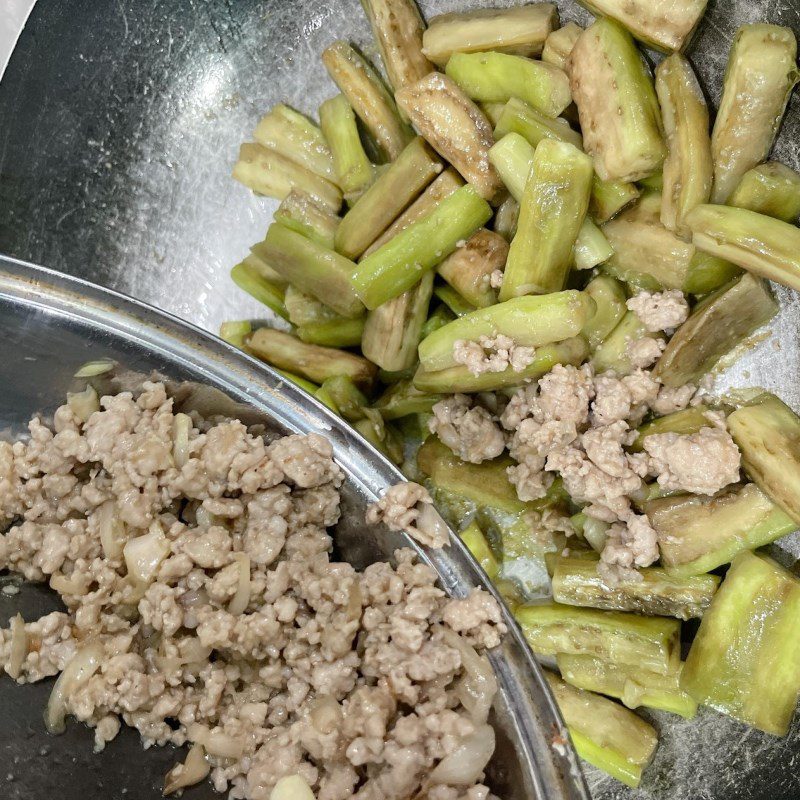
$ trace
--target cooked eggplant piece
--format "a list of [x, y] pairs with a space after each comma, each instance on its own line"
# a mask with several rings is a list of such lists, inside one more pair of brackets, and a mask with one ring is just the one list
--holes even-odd
[[569, 143], [580, 149], [584, 145], [581, 135], [572, 129], [567, 121], [561, 117], [553, 118], [542, 113], [517, 98], [511, 98], [504, 106], [495, 127], [494, 134], [498, 141], [507, 134], [514, 133], [521, 135], [535, 148], [544, 138], [550, 138]]
[[532, 650], [539, 655], [555, 655], [560, 653], [589, 655], [618, 663], [641, 667], [662, 674], [670, 674], [680, 667], [680, 621], [664, 617], [645, 617], [634, 614], [568, 606], [552, 602], [545, 602], [519, 607], [515, 615]]
[[763, 393], [751, 402], [733, 412], [728, 418], [729, 429], [741, 452], [744, 469], [753, 481], [796, 522], [800, 525], [800, 419], [789, 407], [773, 394]]
[[440, 284], [434, 288], [434, 295], [453, 312], [456, 318], [462, 317], [476, 310], [476, 307], [468, 302], [464, 297], [451, 286], [446, 284]]
[[545, 670], [545, 674], [578, 755], [598, 768], [630, 787], [638, 787], [644, 770], [651, 761], [658, 743], [657, 733], [654, 728], [631, 711], [607, 698], [569, 686], [551, 672]]
[[360, 346], [366, 323], [365, 317], [354, 319], [340, 318], [331, 320], [308, 323], [297, 328], [297, 335], [300, 340], [306, 343], [338, 348], [353, 347]]
[[268, 149], [257, 143], [245, 143], [240, 146], [239, 156], [232, 173], [233, 178], [258, 194], [283, 200], [294, 190], [299, 189], [332, 208], [334, 212], [340, 208], [342, 199], [341, 192], [337, 186], [274, 150]]
[[435, 68], [422, 53], [422, 44], [425, 24], [414, 0], [362, 0], [362, 5], [369, 20], [390, 82], [395, 91], [418, 80]]
[[353, 318], [363, 315], [364, 308], [350, 283], [350, 276], [355, 268], [354, 264], [339, 254], [278, 223], [273, 223], [268, 230], [266, 239], [252, 248], [253, 252], [277, 271], [288, 281], [304, 292], [311, 295], [344, 317]]
[[626, 295], [623, 284], [615, 279], [608, 276], [600, 275], [591, 280], [587, 285], [584, 291], [595, 301], [596, 307], [595, 313], [589, 317], [582, 331], [592, 349], [599, 347], [617, 326], [627, 312]]
[[537, 3], [510, 8], [489, 8], [438, 15], [432, 18], [423, 36], [423, 51], [426, 57], [442, 68], [454, 53], [470, 53], [492, 51], [523, 56], [536, 56], [541, 53], [546, 40], [558, 23], [558, 13], [555, 5], [550, 3]]
[[578, 108], [585, 149], [594, 159], [597, 173], [602, 180], [636, 181], [658, 170], [664, 161], [666, 150], [662, 134], [660, 110], [649, 68], [629, 34], [619, 23], [607, 18], [598, 20], [579, 37], [572, 51], [569, 68], [573, 98]]
[[656, 71], [656, 89], [661, 107], [668, 151], [663, 170], [661, 221], [666, 228], [687, 240], [691, 238], [691, 232], [685, 222], [686, 215], [696, 206], [707, 203], [710, 197], [713, 183], [713, 170], [708, 109], [700, 86], [688, 60], [680, 54], [674, 54], [661, 63]]
[[638, 289], [657, 291], [664, 289], [679, 289], [694, 293], [707, 292], [719, 287], [739, 274], [739, 268], [714, 255], [699, 252], [694, 244], [686, 242], [663, 226], [661, 219], [663, 205], [661, 195], [647, 192], [638, 203], [603, 226], [602, 230], [615, 253], [603, 266], [604, 271]]
[[421, 339], [424, 339], [432, 333], [457, 318], [448, 307], [442, 303], [436, 309], [429, 317], [423, 326]]
[[602, 231], [587, 217], [582, 224], [577, 236], [573, 250], [573, 263], [576, 270], [588, 270], [608, 261], [614, 254], [613, 249]]
[[668, 573], [677, 577], [685, 577], [702, 574], [732, 561], [739, 552], [764, 546], [796, 529], [797, 524], [754, 484], [747, 484], [718, 494], [711, 498], [688, 495], [658, 498], [646, 503], [647, 514], [658, 535], [662, 564]]
[[335, 238], [336, 250], [348, 258], [357, 259], [417, 197], [443, 169], [442, 163], [433, 151], [421, 137], [415, 137], [397, 158], [364, 193], [345, 215], [337, 229]]
[[386, 158], [390, 161], [396, 159], [413, 137], [413, 132], [400, 117], [394, 100], [378, 74], [365, 59], [344, 41], [336, 41], [322, 53], [322, 60], [328, 72]]
[[609, 221], [639, 198], [641, 192], [635, 183], [619, 181], [603, 181], [596, 174], [593, 181], [592, 194], [590, 205], [590, 214], [596, 223], [601, 225]]
[[338, 375], [324, 380], [321, 388], [325, 389], [328, 395], [336, 407], [339, 414], [348, 421], [356, 421], [364, 418], [369, 404], [367, 398], [349, 377], [345, 375]]
[[497, 578], [499, 573], [499, 564], [483, 532], [477, 522], [473, 521], [470, 525], [459, 534], [461, 539], [467, 547], [473, 556], [483, 569], [489, 579], [493, 580]]
[[634, 370], [629, 354], [629, 344], [643, 338], [662, 338], [660, 334], [647, 331], [644, 325], [633, 311], [627, 311], [617, 325], [596, 348], [592, 357], [592, 361], [598, 373], [613, 371], [618, 375], [630, 375]]
[[266, 148], [276, 151], [310, 171], [331, 182], [336, 182], [336, 175], [330, 150], [324, 135], [318, 127], [303, 115], [286, 105], [278, 104], [260, 120], [253, 134], [255, 141]]
[[510, 243], [516, 233], [520, 209], [519, 204], [514, 197], [510, 196], [500, 205], [495, 214], [495, 218], [493, 224], [494, 231]]
[[497, 301], [497, 293], [490, 283], [490, 277], [495, 270], [504, 270], [509, 250], [508, 243], [501, 235], [481, 228], [462, 246], [458, 248], [437, 267], [437, 273], [475, 309], [494, 305]]
[[456, 53], [447, 62], [446, 75], [457, 83], [470, 98], [479, 102], [506, 102], [515, 96], [549, 117], [558, 117], [571, 103], [570, 81], [565, 72], [550, 64], [522, 57], [495, 52], [480, 53]]
[[454, 169], [448, 168], [442, 172], [408, 208], [393, 222], [389, 228], [376, 239], [364, 253], [364, 258], [381, 247], [413, 223], [421, 219], [433, 210], [440, 201], [454, 192], [464, 184], [463, 180]]
[[498, 176], [488, 159], [488, 152], [494, 141], [492, 126], [481, 111], [450, 78], [439, 73], [432, 73], [416, 83], [408, 86], [397, 93], [397, 103], [416, 128], [442, 157], [449, 161], [468, 182], [472, 183], [483, 198], [492, 201], [503, 191]]
[[781, 163], [772, 161], [760, 165], [747, 172], [729, 198], [727, 205], [749, 210], [788, 222], [795, 222], [800, 214], [800, 174]]
[[423, 275], [418, 284], [397, 297], [379, 306], [368, 314], [361, 344], [362, 353], [371, 361], [385, 370], [395, 372], [410, 368], [416, 363], [418, 346], [423, 326], [427, 318], [434, 277], [432, 272], [428, 272]]
[[361, 142], [355, 115], [345, 96], [341, 94], [322, 103], [319, 110], [321, 128], [330, 148], [334, 164], [335, 180], [348, 202], [355, 202], [374, 180], [375, 170], [368, 157]]
[[778, 307], [766, 284], [755, 276], [746, 274], [706, 298], [697, 305], [687, 320], [675, 333], [655, 367], [653, 372], [666, 386], [677, 387], [690, 383], [696, 383], [730, 350], [775, 316]]
[[295, 190], [291, 191], [281, 203], [273, 218], [277, 222], [329, 249], [334, 249], [335, 234], [341, 219], [326, 205], [317, 201], [311, 196], [301, 190]]
[[695, 208], [686, 219], [693, 234], [693, 243], [701, 250], [712, 256], [723, 258], [751, 272], [795, 289], [800, 289], [800, 228], [777, 219], [744, 209], [713, 205], [703, 205]]
[[391, 386], [379, 397], [374, 406], [386, 420], [393, 420], [412, 415], [430, 412], [433, 406], [444, 398], [444, 394], [430, 394], [417, 390], [410, 380], [401, 380]]
[[423, 391], [445, 393], [461, 392], [466, 393], [493, 391], [521, 386], [537, 379], [553, 369], [556, 364], [578, 366], [588, 357], [589, 349], [586, 340], [581, 336], [576, 336], [557, 343], [546, 345], [536, 348], [533, 361], [522, 370], [516, 371], [511, 366], [502, 372], [488, 372], [478, 375], [471, 373], [467, 367], [461, 365], [436, 371], [428, 371], [423, 367], [419, 368], [413, 378], [414, 386]]
[[707, 0], [578, 0], [582, 4], [594, 14], [613, 18], [623, 25], [638, 39], [650, 47], [667, 52], [683, 50], [702, 18], [707, 4]]
[[584, 29], [572, 21], [567, 24], [553, 31], [547, 38], [541, 56], [542, 60], [566, 71], [569, 57], [576, 42]]
[[252, 332], [252, 325], [248, 319], [243, 321], [229, 321], [221, 323], [219, 334], [220, 338], [235, 347], [242, 349], [245, 347], [245, 342]]
[[511, 244], [499, 298], [504, 301], [527, 294], [542, 294], [563, 290], [573, 259], [573, 249], [588, 210], [593, 174], [592, 159], [570, 144], [552, 139], [544, 139], [536, 149], [532, 166], [522, 198], [517, 232]]
[[351, 272], [350, 279], [352, 285], [370, 310], [401, 294], [416, 284], [424, 272], [436, 266], [457, 248], [459, 242], [468, 239], [491, 218], [492, 210], [472, 185], [465, 185], [441, 200], [430, 213], [415, 222], [361, 261]]
[[746, 172], [765, 160], [771, 149], [793, 89], [798, 79], [796, 37], [791, 29], [773, 25], [757, 24], [740, 27], [732, 46], [726, 71], [723, 94], [712, 134], [712, 151], [714, 163], [714, 184], [711, 202], [721, 204], [726, 202]]
[[252, 259], [249, 257], [233, 267], [231, 271], [231, 277], [234, 283], [258, 301], [269, 308], [276, 314], [284, 319], [289, 318], [285, 303], [285, 285], [282, 280], [278, 282], [265, 278], [260, 269], [252, 265]]
[[773, 735], [782, 736], [787, 733], [800, 694], [800, 671], [796, 668], [800, 660], [800, 580], [769, 558], [743, 551], [734, 560], [719, 591], [703, 620], [689, 652], [681, 679], [682, 686], [696, 701]]
[[288, 319], [294, 327], [330, 321], [341, 321], [346, 319], [312, 296], [303, 292], [293, 285], [288, 285], [285, 292], [284, 303], [288, 312]]
[[456, 340], [478, 341], [481, 336], [506, 335], [519, 346], [536, 347], [564, 340], [579, 334], [587, 320], [595, 309], [593, 300], [586, 294], [573, 290], [569, 290], [546, 295], [520, 297], [487, 308], [479, 309], [450, 323], [432, 334], [420, 343], [419, 350], [420, 361], [425, 370], [436, 371], [457, 365], [452, 353]]
[[563, 679], [572, 686], [618, 699], [628, 708], [635, 709], [642, 706], [677, 714], [691, 720], [696, 714], [698, 705], [680, 686], [682, 667], [676, 672], [664, 675], [634, 667], [616, 664], [588, 656], [560, 654], [556, 660]]
[[651, 567], [639, 570], [640, 579], [635, 581], [623, 581], [614, 587], [609, 587], [599, 575], [597, 569], [599, 557], [594, 553], [591, 557], [574, 558], [561, 556], [556, 561], [552, 578], [553, 597], [556, 602], [567, 605], [618, 611], [628, 611], [647, 615], [673, 617], [684, 620], [701, 617], [709, 606], [720, 582], [718, 576], [704, 575], [681, 578], [669, 575], [663, 568]]
[[245, 342], [249, 352], [277, 368], [295, 373], [308, 380], [320, 383], [331, 377], [346, 375], [359, 387], [368, 388], [374, 381], [377, 371], [376, 367], [363, 357], [341, 350], [304, 343], [290, 334], [269, 328], [260, 328]]

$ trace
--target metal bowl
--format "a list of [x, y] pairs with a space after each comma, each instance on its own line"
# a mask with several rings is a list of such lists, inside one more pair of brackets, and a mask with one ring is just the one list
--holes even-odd
[[[232, 285], [227, 272], [264, 233], [275, 204], [253, 196], [229, 178], [239, 143], [249, 136], [260, 114], [281, 99], [313, 115], [319, 103], [334, 92], [317, 55], [335, 38], [350, 38], [373, 57], [377, 57], [358, 0], [171, 0], [166, 4], [135, 0], [39, 0], [0, 86], [0, 251], [113, 287], [215, 331], [222, 320], [264, 314], [260, 307]], [[591, 768], [586, 773], [594, 800], [797, 800], [800, 796], [800, 722], [785, 740], [777, 740], [704, 709], [695, 721], [655, 714], [662, 742], [641, 790], [632, 791]], [[706, 17], [688, 52], [711, 102], [718, 104], [728, 48], [738, 25], [765, 20], [791, 27], [800, 34], [799, 0], [709, 0]], [[774, 336], [752, 348], [721, 380], [722, 389], [755, 384], [776, 391], [800, 412], [800, 305], [797, 293], [778, 288], [782, 311], [771, 327]], [[774, 156], [796, 169], [800, 166], [800, 95], [795, 93]], [[524, 0], [420, 0], [426, 15], [468, 7], [516, 4]], [[584, 23], [590, 18], [575, 0], [556, 0], [563, 18]], [[62, 788], [64, 772], [48, 784], [47, 761], [33, 762], [26, 769], [38, 770], [38, 789]], [[10, 724], [0, 720], [0, 766], [12, 760], [3, 758]], [[791, 559], [800, 555], [796, 540], [781, 546]], [[97, 778], [113, 785], [101, 766]], [[22, 694], [23, 711], [32, 695]], [[148, 770], [152, 761], [136, 760]]]
[[[364, 524], [364, 508], [403, 475], [334, 414], [275, 372], [198, 329], [143, 304], [77, 280], [22, 263], [0, 258], [0, 340], [3, 344], [0, 374], [4, 387], [0, 401], [0, 431], [6, 436], [19, 435], [33, 412], [52, 413], [76, 383], [74, 372], [85, 361], [108, 357], [120, 362], [120, 367], [145, 376], [155, 372], [164, 377], [180, 408], [238, 417], [249, 424], [262, 424], [275, 434], [321, 432], [332, 441], [335, 458], [344, 471], [342, 520], [333, 531], [336, 555], [360, 568], [379, 560], [390, 560], [396, 547], [414, 547], [437, 572], [444, 590], [459, 597], [476, 585], [494, 591], [456, 535], [448, 549], [424, 552], [409, 537]], [[52, 738], [45, 733], [42, 713], [51, 684], [19, 687], [7, 679], [0, 681], [0, 763], [8, 778], [3, 793], [8, 800], [47, 796], [50, 791], [68, 799], [102, 796], [160, 797], [162, 777], [175, 752], [153, 750], [145, 755], [133, 730], [126, 731], [99, 756], [92, 756], [87, 729], [73, 723], [64, 737]], [[492, 658], [500, 688], [492, 719], [498, 734], [498, 748], [490, 776], [493, 788], [507, 800], [587, 800], [588, 794], [573, 753], [559, 754], [551, 746], [554, 735], [565, 733], [540, 671], [508, 611], [503, 612], [511, 631]], [[0, 593], [0, 625], [19, 610], [29, 619], [53, 609], [57, 598], [43, 589], [24, 586], [19, 596]], [[196, 798], [215, 796], [206, 785], [187, 793]]]

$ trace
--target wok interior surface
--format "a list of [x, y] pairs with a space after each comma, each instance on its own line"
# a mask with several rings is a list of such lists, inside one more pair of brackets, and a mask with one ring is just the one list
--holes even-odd
[[[0, 87], [0, 251], [113, 287], [215, 331], [222, 320], [263, 315], [263, 309], [232, 285], [227, 272], [264, 233], [276, 203], [254, 196], [229, 178], [238, 145], [248, 138], [259, 116], [279, 100], [310, 113], [334, 91], [317, 56], [335, 37], [350, 39], [376, 58], [358, 0], [180, 0], [160, 4], [134, 0], [100, 4], [92, 0], [39, 0]], [[704, 709], [693, 722], [653, 714], [663, 737], [643, 789], [632, 791], [593, 770], [586, 771], [594, 799], [655, 798], [659, 800], [796, 800], [800, 795], [800, 722], [782, 742]], [[18, 798], [59, 790], [67, 799], [102, 790], [141, 796], [142, 772], [152, 777], [153, 792], [175, 756], [167, 750], [141, 751], [136, 736], [127, 731], [99, 758], [91, 758], [91, 732], [74, 724], [60, 741], [43, 738], [39, 721], [49, 686], [17, 688], [0, 681], [0, 701], [9, 712], [0, 719], [0, 765], [8, 765], [7, 797]], [[800, 35], [800, 4], [795, 0], [713, 0], [689, 53], [713, 105], [719, 100], [728, 48], [738, 25], [762, 20], [790, 26]], [[24, 401], [0, 404], [0, 427], [17, 426], [37, 408], [54, 408], [66, 388], [74, 365], [88, 359], [53, 358], [53, 349], [80, 348], [79, 339], [42, 340], [33, 329], [16, 336], [26, 349], [0, 361], [5, 387], [29, 378]], [[782, 311], [772, 325], [773, 337], [754, 346], [721, 380], [721, 389], [755, 384], [775, 391], [800, 411], [799, 305], [796, 293], [778, 288]], [[794, 168], [800, 167], [800, 99], [795, 92], [774, 157]], [[487, 4], [476, 0], [428, 0], [420, 4], [426, 15]], [[586, 23], [590, 17], [571, 0], [558, 3], [563, 19]], [[21, 321], [5, 317], [0, 322], [2, 341], [7, 343]], [[37, 373], [23, 353], [50, 359], [48, 371]], [[11, 599], [0, 593], [0, 623], [12, 613]], [[173, 364], [175, 381], [190, 378], [185, 366]], [[783, 547], [790, 558], [798, 555], [796, 538]], [[40, 592], [26, 589], [33, 602], [46, 602]], [[192, 796], [214, 796], [203, 787]]]

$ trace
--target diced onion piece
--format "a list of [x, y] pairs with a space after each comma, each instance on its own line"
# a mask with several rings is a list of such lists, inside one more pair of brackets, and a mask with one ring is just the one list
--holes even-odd
[[124, 546], [123, 553], [129, 576], [137, 583], [141, 585], [147, 585], [153, 581], [160, 565], [170, 553], [170, 544], [159, 525], [154, 524], [148, 533], [130, 540]]
[[489, 725], [481, 725], [471, 734], [463, 739], [460, 745], [451, 753], [439, 762], [429, 776], [429, 783], [433, 785], [442, 784], [453, 786], [468, 786], [474, 783], [480, 777], [494, 752], [495, 746], [495, 736], [493, 728]]
[[449, 539], [449, 531], [447, 525], [433, 505], [429, 503], [419, 503], [417, 507], [419, 513], [414, 523], [417, 529], [426, 535], [429, 540], [447, 542]]
[[79, 597], [85, 595], [88, 590], [88, 584], [85, 578], [77, 577], [68, 577], [58, 572], [51, 575], [49, 583], [50, 587], [62, 597], [72, 596], [73, 597]]
[[21, 674], [22, 668], [28, 653], [28, 637], [25, 628], [25, 624], [21, 614], [18, 613], [11, 621], [10, 627], [11, 635], [10, 653], [8, 661], [5, 668], [7, 673], [12, 679], [17, 680]]
[[59, 676], [50, 695], [44, 717], [46, 728], [51, 734], [59, 734], [64, 732], [67, 709], [67, 702], [70, 695], [86, 683], [100, 667], [104, 653], [102, 646], [98, 644], [90, 644], [76, 652]]
[[113, 500], [109, 500], [98, 509], [97, 513], [99, 536], [105, 557], [110, 560], [116, 560], [122, 556], [124, 545], [127, 539], [127, 530], [125, 524], [119, 517], [116, 504]]
[[116, 366], [116, 362], [107, 358], [88, 362], [82, 365], [74, 375], [77, 378], [84, 378], [95, 377], [110, 371]]
[[250, 557], [243, 553], [238, 553], [234, 556], [239, 568], [239, 576], [237, 590], [228, 607], [228, 612], [235, 616], [242, 614], [246, 609], [250, 599], [251, 589]]
[[192, 429], [192, 420], [187, 414], [179, 413], [174, 416], [173, 423], [173, 459], [177, 468], [182, 468], [187, 462], [189, 458], [189, 435]]
[[89, 384], [83, 392], [67, 394], [67, 404], [75, 415], [81, 422], [86, 423], [91, 415], [100, 409], [99, 397], [93, 387]]
[[315, 796], [306, 781], [300, 775], [294, 775], [281, 778], [276, 784], [269, 796], [269, 800], [315, 800]]
[[222, 731], [215, 731], [213, 730], [208, 732], [205, 738], [205, 747], [208, 754], [222, 758], [240, 759], [244, 752], [244, 743], [241, 739], [225, 733]]
[[210, 766], [206, 760], [204, 747], [196, 743], [189, 751], [184, 764], [178, 763], [166, 774], [163, 792], [164, 797], [181, 789], [195, 785], [205, 779], [210, 771]]
[[486, 722], [492, 704], [497, 691], [497, 680], [488, 657], [484, 655], [479, 655], [473, 647], [454, 631], [445, 627], [442, 632], [445, 643], [460, 652], [464, 674], [457, 684], [456, 693], [461, 703], [470, 714], [474, 722], [482, 724]]

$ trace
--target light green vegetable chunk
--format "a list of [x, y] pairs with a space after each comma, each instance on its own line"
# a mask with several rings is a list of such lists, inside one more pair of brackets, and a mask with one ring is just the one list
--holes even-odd
[[800, 588], [798, 579], [769, 558], [743, 551], [734, 560], [691, 646], [682, 675], [682, 687], [697, 701], [773, 735], [782, 736], [787, 733], [800, 691]]
[[340, 221], [338, 215], [332, 211], [330, 207], [317, 201], [310, 195], [300, 190], [292, 190], [281, 203], [274, 215], [273, 219], [277, 222], [331, 250], [334, 249], [335, 234]]
[[544, 672], [568, 729], [575, 749], [579, 756], [628, 786], [639, 787], [643, 771], [652, 759], [658, 743], [657, 733], [649, 724], [628, 709], [604, 697], [570, 686], [549, 671]]
[[618, 375], [630, 375], [635, 368], [630, 359], [629, 346], [634, 342], [643, 338], [663, 338], [660, 334], [647, 331], [644, 325], [633, 311], [627, 311], [617, 325], [596, 348], [591, 360], [598, 374], [608, 371], [613, 371]]
[[489, 220], [492, 214], [491, 208], [472, 186], [467, 185], [457, 190], [439, 202], [429, 214], [413, 223], [384, 245], [363, 259], [351, 274], [351, 283], [367, 308], [371, 310], [407, 290], [417, 283], [424, 272], [433, 268], [457, 248], [459, 241], [466, 240]]
[[547, 38], [541, 56], [542, 60], [566, 71], [568, 66], [568, 59], [577, 40], [584, 30], [574, 22], [570, 22], [553, 31]]
[[398, 157], [362, 195], [345, 215], [336, 232], [335, 243], [337, 251], [351, 259], [357, 259], [417, 197], [442, 170], [441, 161], [421, 137], [415, 137]]
[[431, 394], [423, 392], [415, 388], [409, 379], [399, 381], [387, 389], [374, 404], [376, 409], [380, 411], [385, 420], [393, 420], [416, 414], [430, 412], [433, 406], [444, 398], [444, 394]]
[[714, 162], [714, 185], [712, 195], [712, 203], [725, 203], [746, 172], [765, 160], [772, 147], [792, 91], [798, 79], [796, 38], [791, 29], [774, 25], [756, 24], [746, 25], [739, 29], [730, 52], [723, 92], [712, 135], [712, 151]]
[[497, 233], [481, 228], [463, 246], [459, 247], [437, 267], [438, 274], [474, 308], [481, 308], [493, 305], [497, 302], [497, 290], [491, 286], [491, 275], [496, 271], [504, 271], [509, 248], [505, 239]]
[[588, 270], [608, 261], [614, 254], [613, 249], [601, 229], [588, 218], [586, 218], [579, 229], [573, 250], [573, 260], [575, 269], [582, 270]]
[[600, 346], [620, 322], [627, 312], [626, 302], [627, 298], [623, 284], [615, 279], [604, 275], [598, 275], [589, 282], [584, 291], [595, 301], [596, 307], [595, 313], [589, 317], [582, 331], [590, 346], [594, 349]]
[[723, 492], [710, 498], [687, 495], [659, 498], [649, 501], [646, 506], [647, 515], [657, 533], [662, 564], [668, 573], [677, 577], [699, 575], [731, 562], [739, 552], [764, 546], [793, 531], [798, 525], [754, 484], [747, 484]]
[[234, 346], [243, 349], [247, 338], [252, 332], [252, 327], [249, 320], [243, 321], [233, 321], [223, 322], [220, 327], [220, 338]]
[[233, 267], [231, 271], [231, 277], [234, 283], [279, 316], [288, 320], [288, 312], [284, 303], [285, 291], [283, 287], [267, 280], [245, 260]]
[[253, 134], [255, 141], [266, 148], [276, 151], [330, 182], [335, 182], [336, 178], [331, 152], [322, 131], [306, 117], [284, 104], [278, 104], [260, 120]]
[[800, 524], [800, 418], [775, 395], [765, 393], [735, 411], [728, 418], [729, 429], [741, 452], [744, 469], [754, 482], [797, 523]]
[[573, 258], [573, 248], [588, 210], [593, 174], [592, 160], [573, 145], [553, 139], [543, 139], [536, 148], [533, 163], [521, 201], [517, 232], [511, 244], [499, 298], [502, 301], [528, 294], [545, 294], [563, 289]]
[[269, 227], [266, 238], [252, 248], [253, 252], [277, 271], [288, 281], [302, 291], [313, 296], [342, 316], [350, 318], [361, 316], [364, 309], [350, 283], [350, 276], [355, 266], [352, 262], [337, 253], [326, 248], [281, 224], [275, 223]]
[[469, 526], [460, 533], [460, 537], [471, 553], [486, 573], [490, 580], [496, 579], [499, 573], [499, 564], [485, 536], [477, 522], [473, 521]]
[[628, 665], [618, 665], [588, 656], [560, 654], [557, 658], [558, 667], [563, 679], [572, 686], [618, 699], [628, 708], [635, 709], [642, 706], [677, 714], [690, 720], [696, 715], [698, 704], [679, 686], [682, 668], [668, 675], [663, 675]]
[[551, 138], [569, 143], [580, 149], [583, 143], [581, 135], [572, 129], [567, 121], [562, 118], [555, 118], [544, 114], [513, 96], [505, 105], [495, 126], [495, 137], [498, 141], [508, 133], [515, 133], [524, 137], [535, 148], [544, 138]]
[[521, 57], [497, 52], [482, 53], [456, 53], [447, 61], [446, 74], [460, 86], [469, 97], [480, 102], [506, 102], [514, 96], [550, 117], [558, 117], [572, 101], [569, 79], [564, 71], [550, 64]]
[[788, 222], [795, 222], [800, 214], [800, 174], [779, 162], [766, 162], [746, 172], [728, 200], [728, 205], [743, 208]]
[[347, 199], [351, 201], [355, 200], [367, 189], [374, 179], [374, 169], [362, 145], [354, 113], [345, 96], [341, 94], [322, 103], [319, 110], [321, 128], [332, 154], [335, 180]]

